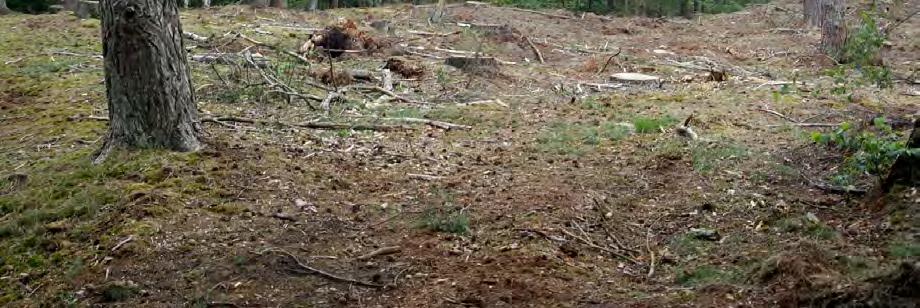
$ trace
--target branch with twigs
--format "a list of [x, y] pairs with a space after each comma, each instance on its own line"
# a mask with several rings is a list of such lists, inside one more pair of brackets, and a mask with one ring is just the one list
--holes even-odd
[[607, 68], [611, 62], [614, 58], [621, 54], [622, 50], [622, 48], [618, 48], [617, 52], [609, 57], [608, 58], [604, 65], [601, 67], [597, 73], [598, 74], [600, 74], [606, 71]]

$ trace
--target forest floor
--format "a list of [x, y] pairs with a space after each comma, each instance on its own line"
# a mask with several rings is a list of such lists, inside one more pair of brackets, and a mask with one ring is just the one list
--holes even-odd
[[[529, 307], [794, 306], [876, 300], [875, 304], [917, 304], [916, 294], [879, 279], [920, 255], [920, 195], [915, 188], [900, 189], [879, 203], [867, 197], [822, 189], [846, 159], [840, 151], [813, 143], [810, 133], [831, 131], [842, 121], [862, 125], [882, 115], [902, 134], [920, 107], [917, 81], [920, 68], [920, 17], [893, 31], [884, 60], [897, 82], [881, 90], [851, 74], [829, 76], [835, 63], [816, 52], [821, 33], [801, 27], [799, 3], [784, 0], [734, 13], [687, 19], [562, 17], [481, 5], [451, 5], [442, 24], [428, 24], [426, 8], [407, 6], [335, 10], [318, 13], [226, 7], [181, 12], [184, 30], [209, 38], [185, 42], [191, 56], [224, 52], [268, 59], [263, 72], [238, 61], [231, 65], [191, 62], [206, 147], [195, 154], [154, 151], [116, 152], [100, 166], [89, 163], [105, 132], [105, 100], [99, 22], [65, 15], [12, 15], [0, 19], [0, 302], [13, 306], [72, 305], [173, 306]], [[361, 35], [377, 40], [374, 52], [350, 53], [334, 61], [333, 70], [364, 69], [374, 74], [394, 55], [421, 69], [422, 76], [396, 77], [394, 92], [406, 100], [380, 99], [379, 81], [354, 81], [342, 100], [333, 100], [325, 112], [316, 101], [284, 98], [264, 84], [262, 74], [273, 76], [305, 95], [327, 96], [313, 79], [329, 69], [328, 57], [308, 51], [305, 64], [276, 50], [297, 51], [315, 30], [342, 23], [352, 19]], [[443, 64], [443, 57], [474, 51], [505, 61], [490, 71], [463, 71]], [[661, 84], [617, 83], [608, 77], [623, 71], [661, 76]], [[392, 118], [423, 118], [470, 126], [449, 129]], [[691, 115], [697, 141], [678, 136], [674, 129]], [[308, 129], [288, 123], [347, 123], [338, 129]], [[380, 34], [366, 24], [388, 19], [392, 30]], [[729, 73], [726, 81], [710, 81], [710, 68]], [[856, 187], [870, 188], [872, 176], [855, 179]], [[541, 51], [546, 63], [539, 63], [526, 37]], [[350, 282], [315, 273], [304, 266], [320, 269]], [[246, 124], [226, 117], [270, 121]], [[255, 45], [234, 33], [273, 46]], [[815, 128], [801, 123], [834, 124]], [[366, 255], [384, 247], [383, 255]]]

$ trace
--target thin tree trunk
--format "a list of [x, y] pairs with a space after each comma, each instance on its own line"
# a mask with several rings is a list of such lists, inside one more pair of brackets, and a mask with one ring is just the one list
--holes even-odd
[[191, 0], [183, 0], [183, 8], [186, 8], [186, 10], [189, 6], [189, 1]]
[[[887, 177], [883, 182], [881, 186], [882, 192], [886, 193], [890, 192], [894, 185], [898, 184], [915, 187], [920, 186], [920, 155], [900, 155], [895, 162], [890, 171]], [[914, 121], [914, 127], [908, 141], [906, 148], [911, 149], [920, 148], [920, 117]]]
[[825, 4], [830, 0], [804, 0], [804, 18], [806, 26], [815, 27], [822, 27], [824, 23], [826, 17]]
[[164, 148], [179, 151], [195, 151], [201, 147], [198, 137], [198, 116], [192, 90], [186, 52], [182, 40], [182, 31], [176, 1], [146, 0], [103, 0], [101, 4], [104, 66], [109, 116], [109, 131], [104, 145], [95, 160], [97, 163], [103, 161], [112, 149], [121, 147], [132, 148]]
[[249, 3], [250, 7], [255, 8], [263, 8], [267, 7], [269, 3], [268, 0], [250, 0]]
[[339, 0], [331, 0], [331, 8], [336, 9], [339, 7]]
[[205, 8], [210, 8], [210, 4], [211, 0], [202, 0], [202, 7]]
[[0, 15], [7, 14], [11, 12], [11, 10], [7, 8], [6, 0], [0, 0]]
[[438, 1], [437, 5], [435, 9], [431, 14], [429, 18], [431, 22], [436, 23], [440, 23], [442, 19], [444, 13], [444, 9], [446, 2], [446, 0], [438, 0]]
[[823, 0], [823, 5], [822, 10], [824, 14], [824, 19], [822, 22], [822, 31], [821, 50], [829, 56], [839, 62], [843, 62], [843, 52], [847, 37], [847, 30], [844, 18], [845, 0]]
[[316, 11], [318, 6], [318, 0], [310, 0], [308, 8], [309, 11]]
[[63, 2], [63, 6], [65, 11], [76, 11], [79, 5], [78, 0], [64, 0]]
[[276, 8], [286, 8], [287, 6], [286, 0], [271, 0], [270, 2], [270, 6]]

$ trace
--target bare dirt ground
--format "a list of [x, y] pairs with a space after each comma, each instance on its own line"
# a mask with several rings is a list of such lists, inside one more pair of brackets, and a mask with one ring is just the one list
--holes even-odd
[[[121, 152], [102, 165], [89, 165], [89, 156], [100, 146], [106, 123], [86, 116], [106, 114], [98, 22], [57, 15], [0, 17], [2, 76], [0, 102], [0, 181], [1, 303], [13, 306], [116, 305], [121, 306], [516, 307], [800, 306], [838, 304], [872, 298], [877, 277], [920, 255], [917, 189], [909, 187], [886, 198], [883, 208], [857, 195], [833, 193], [817, 188], [843, 161], [841, 153], [812, 143], [807, 134], [833, 127], [804, 127], [763, 110], [770, 109], [802, 123], [865, 123], [880, 114], [898, 124], [916, 116], [920, 101], [910, 94], [920, 66], [920, 17], [906, 23], [893, 32], [885, 58], [897, 81], [890, 90], [854, 84], [845, 95], [831, 93], [840, 84], [825, 73], [834, 63], [816, 51], [820, 32], [801, 28], [799, 3], [781, 1], [730, 14], [700, 16], [699, 20], [583, 16], [561, 18], [483, 5], [452, 5], [445, 24], [428, 24], [426, 9], [404, 6], [311, 13], [229, 7], [181, 12], [184, 29], [211, 39], [186, 42], [190, 55], [247, 50], [288, 66], [272, 65], [291, 85], [310, 73], [329, 69], [326, 56], [308, 53], [309, 65], [243, 39], [233, 39], [236, 32], [279, 49], [297, 51], [315, 30], [353, 20], [361, 31], [381, 43], [376, 52], [349, 54], [336, 60], [333, 68], [378, 70], [394, 54], [423, 69], [423, 77], [398, 77], [395, 92], [413, 102], [378, 99], [380, 92], [355, 90], [333, 103], [327, 116], [312, 103], [227, 85], [235, 80], [260, 80], [256, 70], [193, 62], [193, 75], [203, 117], [231, 116], [288, 123], [316, 121], [397, 125], [390, 131], [348, 129], [314, 130], [269, 123], [203, 122], [207, 148], [198, 153]], [[447, 50], [478, 52], [505, 61], [495, 73], [467, 72], [442, 64]], [[597, 87], [617, 72], [640, 72], [662, 77], [666, 82]], [[469, 126], [468, 130], [380, 120], [396, 117], [426, 118]], [[875, 304], [917, 305], [917, 295], [893, 289]], [[689, 116], [700, 141], [679, 137], [673, 128]], [[305, 270], [298, 262], [369, 286], [340, 281]], [[373, 32], [368, 22], [390, 20], [392, 33]], [[509, 25], [501, 30], [467, 29], [457, 23]], [[708, 81], [710, 69], [727, 71], [728, 81]], [[370, 251], [397, 246], [397, 253], [361, 258]], [[541, 64], [523, 36], [528, 37], [546, 60]], [[782, 86], [771, 82], [796, 80], [799, 84]], [[313, 87], [310, 93], [324, 98], [326, 92]]]

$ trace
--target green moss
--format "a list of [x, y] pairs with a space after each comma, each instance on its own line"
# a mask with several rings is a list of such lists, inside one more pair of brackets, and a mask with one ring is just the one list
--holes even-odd
[[428, 208], [422, 215], [420, 220], [417, 225], [420, 228], [437, 232], [443, 232], [464, 235], [468, 234], [470, 231], [470, 222], [469, 217], [465, 212], [459, 211], [454, 211], [441, 208]]
[[676, 280], [679, 284], [687, 286], [696, 286], [717, 283], [733, 283], [738, 281], [740, 276], [737, 272], [716, 267], [709, 265], [705, 265], [690, 269], [678, 270]]
[[892, 243], [889, 247], [889, 254], [895, 257], [900, 258], [909, 258], [916, 257], [920, 256], [920, 242], [914, 241], [900, 241]]
[[691, 148], [691, 153], [693, 161], [693, 166], [695, 170], [702, 173], [706, 173], [714, 171], [719, 168], [725, 168], [747, 156], [748, 150], [738, 145], [730, 144], [726, 145], [722, 144], [701, 144]]

